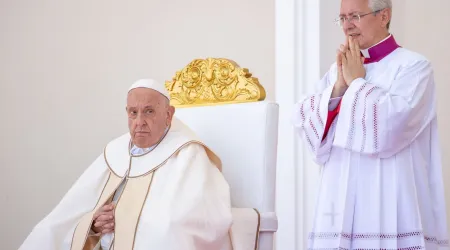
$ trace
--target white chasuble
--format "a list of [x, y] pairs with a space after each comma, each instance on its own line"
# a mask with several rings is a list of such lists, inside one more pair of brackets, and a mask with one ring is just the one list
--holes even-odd
[[354, 80], [341, 98], [338, 115], [332, 122], [328, 133], [324, 136], [325, 129], [332, 107], [330, 97], [337, 78], [336, 63], [320, 82], [316, 93], [306, 97], [297, 104], [293, 121], [296, 129], [316, 161], [322, 168], [316, 211], [308, 245], [309, 250], [333, 249], [342, 250], [396, 249], [413, 250], [419, 249], [436, 250], [448, 249], [448, 233], [446, 223], [446, 211], [437, 125], [436, 104], [436, 92], [433, 72], [430, 62], [420, 55], [395, 45], [395, 41], [392, 37], [368, 51], [375, 57], [365, 64], [366, 77]]
[[[101, 248], [120, 250], [126, 249], [147, 250], [232, 250], [231, 244], [238, 246], [233, 250], [253, 250], [256, 243], [259, 221], [254, 219], [255, 215], [247, 212], [246, 216], [242, 216], [246, 210], [232, 211], [230, 201], [230, 189], [221, 172], [221, 161], [215, 154], [200, 142], [190, 130], [175, 118], [170, 129], [162, 141], [148, 153], [138, 156], [130, 156], [130, 135], [126, 134], [114, 140], [106, 146], [105, 150], [75, 183], [61, 201], [32, 231], [19, 250], [45, 249], [50, 250], [84, 250]], [[115, 232], [97, 237], [90, 232], [94, 213], [102, 206], [112, 201], [117, 190], [121, 193], [117, 196], [115, 212]], [[235, 213], [239, 215], [233, 226], [232, 215]], [[233, 230], [243, 233], [233, 237]], [[245, 219], [250, 223], [238, 223]], [[239, 239], [232, 244], [231, 239]], [[118, 189], [122, 182], [123, 189]]]

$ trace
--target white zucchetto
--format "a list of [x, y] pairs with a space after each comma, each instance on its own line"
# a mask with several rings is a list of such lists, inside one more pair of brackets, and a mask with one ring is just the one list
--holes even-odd
[[160, 83], [155, 80], [151, 79], [141, 79], [132, 84], [128, 91], [129, 93], [132, 89], [139, 88], [147, 88], [152, 89], [160, 93], [170, 100], [170, 96], [167, 90], [164, 85]]

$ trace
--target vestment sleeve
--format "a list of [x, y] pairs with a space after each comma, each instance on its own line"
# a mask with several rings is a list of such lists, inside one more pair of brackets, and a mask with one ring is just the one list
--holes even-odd
[[386, 89], [360, 78], [353, 81], [342, 99], [337, 128], [333, 146], [344, 148], [356, 152], [383, 158], [390, 157], [398, 153], [412, 142], [430, 123], [436, 117], [435, 96], [435, 88], [431, 64], [425, 60], [419, 60], [400, 68], [393, 82], [389, 84], [390, 88]]
[[332, 108], [337, 105], [338, 99], [330, 100], [334, 84], [332, 80], [337, 72], [333, 66], [318, 83], [314, 93], [307, 95], [302, 98], [295, 105], [292, 120], [296, 132], [302, 139], [305, 145], [313, 155], [313, 160], [320, 165], [324, 164], [329, 158], [331, 148], [334, 135], [335, 122], [333, 121], [335, 116], [337, 115]]

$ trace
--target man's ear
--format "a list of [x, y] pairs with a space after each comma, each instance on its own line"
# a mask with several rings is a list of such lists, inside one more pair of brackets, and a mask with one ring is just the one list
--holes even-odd
[[175, 112], [175, 107], [173, 106], [169, 106], [169, 111], [170, 117], [174, 117], [173, 116]]
[[392, 13], [390, 9], [385, 9], [383, 10], [382, 10], [380, 14], [382, 19], [382, 24], [385, 28], [390, 21], [391, 19], [391, 13]]
[[165, 125], [169, 126], [172, 121], [175, 111], [175, 107], [169, 105], [167, 112], [167, 123], [169, 123]]

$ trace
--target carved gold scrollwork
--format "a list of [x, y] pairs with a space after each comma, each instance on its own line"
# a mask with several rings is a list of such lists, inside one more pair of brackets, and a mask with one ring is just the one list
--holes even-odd
[[171, 104], [178, 107], [187, 106], [194, 106], [217, 105], [228, 103], [238, 103], [262, 101], [266, 98], [266, 93], [263, 87], [259, 82], [257, 78], [252, 77], [252, 74], [246, 68], [241, 68], [232, 60], [221, 58], [208, 58], [204, 59], [195, 59], [180, 71], [178, 71], [171, 81], [167, 81], [165, 85], [171, 96]]

